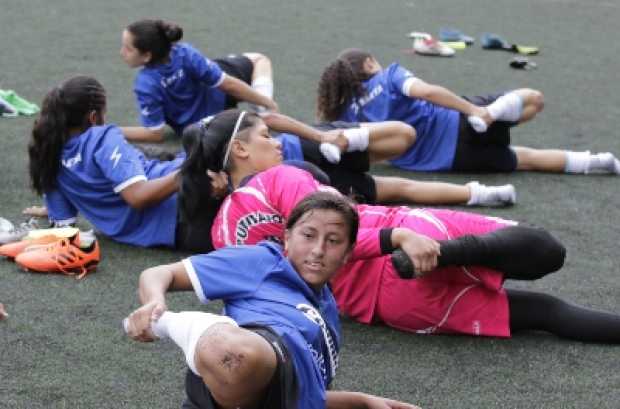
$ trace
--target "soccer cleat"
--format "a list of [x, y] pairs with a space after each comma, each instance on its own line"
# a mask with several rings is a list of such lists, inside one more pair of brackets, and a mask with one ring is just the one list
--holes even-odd
[[100, 260], [100, 250], [97, 239], [86, 249], [79, 248], [79, 234], [77, 234], [71, 238], [63, 238], [53, 243], [46, 246], [36, 246], [28, 247], [21, 253], [16, 256], [15, 262], [23, 268], [27, 270], [38, 272], [56, 272], [68, 275], [77, 275], [76, 279], [81, 279], [89, 272], [95, 270]]
[[13, 259], [28, 248], [34, 246], [38, 247], [43, 246], [54, 243], [60, 240], [60, 238], [56, 236], [52, 235], [47, 235], [34, 239], [30, 239], [26, 238], [20, 241], [10, 243], [0, 246], [0, 255], [8, 258], [9, 259]]
[[31, 218], [28, 222], [23, 223], [18, 227], [16, 227], [8, 231], [0, 231], [0, 245], [1, 245], [18, 241], [24, 238], [29, 232], [33, 230], [38, 229], [38, 224], [35, 218]]
[[455, 54], [455, 50], [439, 42], [432, 38], [428, 39], [420, 38], [415, 38], [413, 42], [413, 49], [417, 54], [433, 56], [451, 57]]

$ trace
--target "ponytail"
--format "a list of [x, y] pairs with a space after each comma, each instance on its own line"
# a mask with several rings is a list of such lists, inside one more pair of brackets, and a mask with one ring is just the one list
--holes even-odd
[[317, 110], [317, 116], [320, 121], [334, 121], [338, 120], [346, 108], [352, 101], [355, 98], [365, 95], [366, 91], [362, 82], [370, 77], [364, 72], [363, 65], [365, 60], [373, 57], [370, 53], [357, 49], [347, 49], [340, 53], [338, 59], [327, 66], [321, 76], [318, 87]]
[[28, 147], [29, 161], [29, 172], [33, 189], [40, 195], [56, 187], [56, 180], [60, 166], [62, 149], [69, 138], [69, 130], [73, 128], [87, 129], [90, 125], [88, 116], [93, 111], [101, 113], [105, 110], [105, 91], [99, 82], [94, 78], [85, 76], [77, 76], [68, 80], [62, 85], [51, 90], [44, 99], [40, 116], [35, 121], [33, 126], [31, 140]]
[[[186, 152], [186, 158], [181, 168], [181, 181], [179, 193], [179, 200], [181, 220], [193, 220], [204, 216], [204, 209], [213, 207], [212, 202], [217, 201], [212, 192], [211, 180], [206, 171], [217, 173], [224, 170], [224, 158], [233, 133], [242, 111], [231, 109], [189, 126], [183, 132], [183, 145]], [[237, 130], [237, 138], [244, 140], [242, 132], [255, 124], [258, 119], [257, 114], [246, 113], [242, 119]]]
[[134, 22], [126, 28], [133, 35], [133, 46], [142, 53], [151, 52], [151, 60], [148, 64], [158, 64], [164, 62], [169, 56], [173, 44], [183, 38], [183, 29], [179, 26], [173, 23], [161, 20], [145, 19]]

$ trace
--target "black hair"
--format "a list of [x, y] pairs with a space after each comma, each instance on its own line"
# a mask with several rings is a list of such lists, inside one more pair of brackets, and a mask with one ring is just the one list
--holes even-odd
[[91, 125], [89, 118], [90, 113], [94, 111], [102, 116], [106, 105], [106, 97], [104, 88], [95, 78], [82, 75], [71, 78], [59, 86], [49, 91], [43, 101], [40, 116], [34, 121], [31, 140], [28, 147], [29, 161], [29, 172], [33, 189], [41, 195], [55, 187], [57, 175], [60, 168], [61, 153], [64, 145], [70, 136], [69, 131], [74, 128], [85, 130]]
[[158, 19], [142, 19], [131, 24], [126, 28], [133, 36], [133, 46], [142, 53], [151, 52], [151, 60], [148, 64], [158, 64], [164, 62], [169, 56], [172, 45], [183, 37], [183, 29], [176, 24]]
[[307, 213], [314, 210], [332, 210], [341, 214], [349, 230], [349, 239], [350, 247], [353, 247], [356, 241], [359, 225], [359, 216], [352, 202], [347, 198], [337, 193], [321, 191], [318, 191], [307, 196], [295, 206], [288, 218], [286, 224], [288, 230], [292, 229], [301, 218]]
[[[220, 112], [209, 120], [204, 120], [189, 126], [183, 131], [182, 142], [187, 155], [180, 172], [181, 181], [179, 193], [179, 202], [182, 219], [190, 220], [200, 216], [206, 205], [216, 199], [212, 195], [211, 179], [207, 174], [207, 169], [216, 173], [224, 170], [224, 157], [232, 136], [233, 131], [242, 111], [235, 109]], [[258, 116], [247, 111], [237, 130], [237, 138], [243, 140], [248, 137], [241, 132], [254, 126], [258, 120]]]
[[351, 48], [342, 51], [336, 60], [327, 66], [324, 70], [319, 81], [317, 93], [317, 116], [320, 121], [335, 121], [339, 119], [346, 106], [351, 103], [352, 99], [365, 95], [366, 91], [363, 85], [363, 81], [367, 80], [370, 76], [364, 71], [364, 63], [368, 58], [372, 58], [372, 54], [366, 51], [360, 49]]

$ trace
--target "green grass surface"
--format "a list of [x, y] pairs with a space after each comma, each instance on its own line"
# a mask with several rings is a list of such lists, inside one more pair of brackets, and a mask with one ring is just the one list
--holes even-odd
[[[381, 1], [197, 1], [128, 0], [124, 1], [33, 0], [26, 2], [0, 0], [1, 89], [13, 89], [26, 98], [40, 103], [47, 89], [76, 73], [92, 74], [102, 81], [109, 95], [108, 121], [128, 125], [137, 121], [131, 89], [134, 73], [121, 62], [118, 52], [122, 28], [135, 19], [156, 16], [176, 21], [185, 28], [185, 38], [212, 57], [240, 51], [263, 51], [274, 60], [277, 99], [283, 112], [310, 122], [313, 117], [315, 88], [322, 68], [345, 46], [367, 47], [385, 63], [398, 60], [429, 82], [437, 82], [467, 96], [527, 85], [545, 92], [546, 111], [535, 121], [513, 132], [514, 144], [620, 152], [617, 124], [620, 112], [618, 24], [620, 5], [613, 1], [542, 0], [454, 1], [437, 0]], [[0, 301], [6, 304], [11, 317], [0, 325], [0, 408], [175, 408], [182, 401], [183, 360], [180, 351], [169, 343], [143, 344], [131, 342], [121, 334], [120, 320], [137, 306], [136, 289], [138, 273], [146, 267], [180, 259], [184, 254], [163, 250], [144, 250], [118, 244], [102, 238], [103, 259], [98, 271], [81, 282], [61, 276], [21, 273], [12, 263], [0, 260]], [[616, 408], [620, 406], [620, 348], [561, 341], [545, 334], [520, 334], [509, 340], [440, 336], [415, 336], [380, 327], [364, 326], [344, 320], [344, 346], [335, 387], [367, 391], [416, 403], [428, 408]], [[490, 214], [526, 221], [549, 228], [569, 248], [564, 270], [534, 283], [508, 283], [512, 286], [545, 291], [585, 305], [620, 313], [618, 241], [620, 237], [619, 178], [604, 176], [575, 176], [522, 173], [511, 175], [475, 175], [405, 174], [412, 178], [461, 182], [476, 179], [489, 184], [512, 183], [517, 187], [519, 204], [512, 208], [485, 211]], [[411, 45], [405, 34], [413, 30], [437, 33], [441, 26], [453, 26], [478, 37], [484, 31], [499, 33], [508, 41], [541, 46], [538, 70], [526, 72], [509, 69], [509, 53], [482, 50], [478, 44], [450, 59], [413, 57], [400, 52]], [[26, 147], [33, 118], [0, 119], [1, 215], [17, 222], [22, 207], [39, 201], [28, 188]], [[191, 293], [171, 295], [171, 309], [202, 309]], [[380, 174], [403, 174], [382, 165], [374, 169]], [[218, 311], [218, 304], [206, 308]]]

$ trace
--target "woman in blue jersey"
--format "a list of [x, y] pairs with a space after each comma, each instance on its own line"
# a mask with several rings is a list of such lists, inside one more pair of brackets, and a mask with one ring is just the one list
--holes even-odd
[[[50, 221], [57, 226], [75, 223], [78, 213], [85, 217], [98, 231], [119, 242], [146, 247], [159, 246], [178, 247], [186, 249], [211, 250], [203, 247], [204, 241], [191, 239], [193, 229], [197, 226], [177, 222], [177, 174], [184, 157], [179, 157], [172, 161], [146, 160], [144, 155], [127, 142], [119, 128], [105, 123], [106, 97], [104, 88], [96, 79], [86, 76], [75, 76], [50, 91], [44, 99], [40, 115], [34, 123], [31, 141], [28, 148], [30, 177], [33, 188], [38, 194], [43, 195]], [[217, 211], [217, 204], [212, 211]]]
[[258, 53], [246, 53], [240, 56], [230, 56], [222, 59], [210, 60], [189, 44], [177, 42], [183, 37], [183, 29], [177, 25], [160, 20], [145, 19], [130, 24], [123, 32], [120, 53], [123, 60], [131, 68], [140, 68], [134, 82], [134, 91], [142, 125], [138, 127], [124, 127], [123, 132], [129, 141], [162, 142], [165, 124], [169, 125], [179, 135], [186, 126], [225, 109], [233, 107], [240, 101], [245, 101], [267, 109], [277, 111], [277, 106], [272, 99], [273, 89], [271, 62], [266, 56]]
[[533, 89], [519, 89], [502, 94], [470, 98], [462, 98], [443, 87], [425, 82], [395, 62], [384, 69], [370, 53], [359, 49], [347, 49], [323, 71], [318, 88], [317, 113], [321, 121], [342, 120], [352, 122], [372, 122], [390, 120], [401, 120], [413, 126], [417, 134], [416, 141], [396, 158], [389, 160], [393, 165], [405, 169], [417, 171], [479, 171], [508, 172], [519, 170], [576, 173], [587, 173], [597, 171], [620, 174], [620, 163], [611, 152], [594, 154], [551, 149], [536, 149], [512, 146], [510, 139], [510, 128], [516, 124], [530, 120], [543, 109], [543, 94]]
[[[186, 376], [187, 398], [182, 408], [220, 408], [290, 409], [357, 408], [410, 409], [414, 406], [366, 394], [328, 390], [338, 366], [341, 337], [337, 307], [327, 282], [346, 261], [354, 245], [359, 223], [358, 215], [350, 203], [340, 196], [322, 192], [308, 196], [295, 207], [287, 221], [284, 248], [267, 241], [254, 246], [229, 247], [207, 254], [194, 256], [177, 263], [158, 266], [144, 271], [140, 277], [138, 292], [142, 306], [129, 315], [125, 328], [133, 339], [145, 342], [153, 340], [157, 337], [170, 337], [183, 349], [189, 369]], [[173, 290], [193, 290], [203, 304], [218, 299], [224, 302], [227, 317], [195, 312], [167, 313], [165, 294]]]

